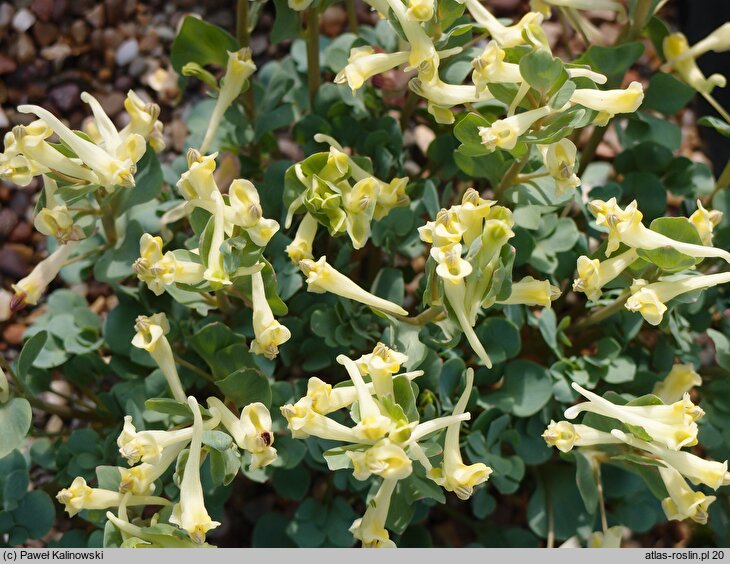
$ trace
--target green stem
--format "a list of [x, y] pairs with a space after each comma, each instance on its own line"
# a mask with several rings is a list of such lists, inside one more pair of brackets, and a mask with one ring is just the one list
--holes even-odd
[[[240, 47], [249, 47], [250, 43], [249, 22], [249, 0], [237, 0], [237, 13], [236, 34]], [[243, 105], [250, 123], [253, 125], [255, 121], [255, 100], [253, 86], [250, 82], [249, 86], [244, 93], [244, 101]]]
[[569, 327], [566, 332], [574, 333], [578, 332], [603, 321], [621, 310], [628, 299], [630, 295], [630, 290], [626, 290], [611, 304], [596, 311], [576, 324]]
[[107, 243], [75, 257], [70, 259], [63, 263], [63, 267], [68, 266], [86, 259], [92, 256], [102, 253], [112, 246], [108, 243]]
[[600, 463], [594, 460], [593, 461], [593, 471], [596, 482], [598, 502], [601, 520], [602, 529], [604, 534], [608, 531], [607, 515], [606, 512], [604, 495], [601, 474]]
[[713, 199], [715, 195], [724, 189], [730, 186], [730, 160], [726, 165], [718, 178], [712, 192], [706, 197], [706, 202], [711, 205]]
[[711, 95], [706, 93], [701, 93], [706, 100], [717, 112], [726, 122], [730, 123], [730, 115], [718, 101]]
[[401, 112], [400, 121], [401, 130], [405, 131], [410, 121], [410, 119], [414, 111], [417, 106], [419, 100], [419, 96], [411, 90], [409, 90], [404, 104]]
[[354, 34], [358, 34], [358, 22], [357, 13], [355, 8], [355, 4], [354, 0], [345, 0], [345, 4], [347, 13], [349, 31]]
[[432, 321], [436, 320], [445, 313], [442, 307], [434, 306], [430, 306], [427, 310], [414, 317], [409, 317], [392, 314], [391, 315], [400, 321], [411, 325], [420, 326], [425, 325]]
[[653, 2], [650, 0], [637, 0], [637, 2], [628, 32], [627, 37], [627, 41], [635, 41], [640, 37], [643, 29], [650, 15]]
[[500, 200], [505, 190], [511, 186], [521, 171], [527, 163], [529, 158], [529, 151], [522, 159], [514, 161], [508, 170], [502, 180], [494, 190], [495, 197]]
[[7, 375], [11, 377], [11, 384], [15, 391], [29, 402], [31, 406], [47, 413], [53, 414], [65, 419], [80, 419], [92, 421], [98, 421], [105, 420], [97, 413], [78, 410], [71, 408], [67, 406], [51, 404], [44, 401], [32, 394], [23, 381], [15, 373], [3, 356], [0, 354], [0, 365]]
[[588, 141], [582, 151], [580, 161], [579, 169], [577, 174], [579, 177], [583, 175], [587, 167], [594, 159], [597, 149], [601, 142], [608, 128], [608, 125], [604, 126], [599, 126], [595, 127]]
[[319, 48], [319, 16], [317, 7], [310, 7], [306, 12], [306, 43], [307, 59], [308, 87], [310, 107], [313, 111], [316, 95], [319, 89], [320, 81]]
[[179, 365], [189, 370], [211, 382], [216, 382], [212, 375], [190, 362], [184, 359], [178, 355], [174, 353], [174, 361]]

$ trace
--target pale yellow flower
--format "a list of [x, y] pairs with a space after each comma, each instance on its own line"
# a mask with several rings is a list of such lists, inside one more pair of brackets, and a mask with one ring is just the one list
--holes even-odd
[[595, 259], [590, 259], [586, 256], [579, 257], [577, 263], [578, 278], [573, 281], [573, 292], [584, 292], [590, 301], [596, 301], [601, 298], [603, 286], [616, 278], [634, 262], [638, 259], [638, 255], [635, 249], [629, 249], [629, 250], [615, 257], [602, 261]]
[[659, 397], [665, 403], [672, 403], [683, 398], [684, 394], [690, 391], [693, 387], [702, 385], [702, 379], [691, 364], [675, 364], [665, 378], [654, 386], [653, 393]]
[[136, 334], [131, 342], [134, 346], [148, 351], [162, 372], [176, 400], [182, 402], [186, 402], [186, 395], [179, 378], [172, 350], [166, 335], [170, 329], [165, 313], [158, 313], [151, 316], [138, 316], [135, 325]]
[[[441, 467], [432, 469], [429, 473], [429, 477], [448, 491], [454, 492], [460, 499], [465, 500], [471, 497], [475, 486], [487, 481], [493, 470], [482, 463], [467, 465], [463, 463], [459, 445], [460, 422], [448, 425], [444, 446], [443, 462]], [[470, 367], [466, 372], [466, 382], [465, 389], [454, 408], [452, 415], [457, 416], [464, 413], [473, 385], [474, 372]]]
[[328, 264], [325, 257], [321, 257], [317, 262], [307, 259], [301, 260], [299, 266], [306, 277], [308, 291], [318, 293], [329, 292], [389, 313], [407, 316], [408, 312], [396, 304], [378, 297], [366, 291]]
[[12, 285], [15, 294], [11, 303], [11, 310], [16, 311], [27, 305], [36, 305], [46, 290], [48, 286], [57, 276], [64, 264], [79, 245], [79, 241], [69, 241], [68, 243], [58, 246], [55, 251], [36, 265], [29, 275]]
[[698, 429], [696, 421], [702, 414], [701, 409], [694, 405], [685, 394], [683, 400], [670, 405], [630, 406], [624, 405], [617, 405], [573, 383], [572, 387], [589, 400], [570, 407], [565, 412], [565, 418], [573, 419], [582, 412], [586, 411], [613, 418], [627, 424], [643, 428], [653, 440], [673, 450], [678, 450], [685, 446], [692, 446], [697, 444], [697, 435]]
[[553, 446], [557, 448], [562, 452], [569, 452], [576, 446], [589, 446], [621, 443], [620, 439], [613, 436], [609, 433], [597, 430], [587, 425], [573, 424], [568, 421], [563, 421], [555, 422], [552, 419], [542, 436], [548, 446]]
[[[97, 510], [118, 507], [123, 499], [123, 493], [102, 489], [89, 487], [83, 477], [76, 477], [70, 487], [60, 490], [55, 498], [64, 506], [69, 516], [73, 516], [83, 510]], [[169, 505], [169, 501], [161, 497], [147, 496], [131, 496], [126, 499], [126, 505]]]

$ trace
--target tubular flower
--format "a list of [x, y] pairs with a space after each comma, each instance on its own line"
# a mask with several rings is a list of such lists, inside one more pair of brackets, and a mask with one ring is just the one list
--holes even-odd
[[683, 81], [699, 92], [709, 96], [715, 87], [725, 87], [727, 81], [724, 75], [718, 74], [714, 74], [706, 78], [696, 63], [695, 58], [696, 56], [690, 48], [686, 38], [682, 33], [673, 33], [665, 37], [663, 41], [663, 46], [664, 54], [667, 60], [666, 67], [673, 68]]
[[518, 23], [511, 26], [505, 26], [481, 4], [480, 0], [462, 0], [460, 3], [464, 4], [473, 17], [480, 26], [484, 27], [501, 48], [505, 48], [514, 47], [525, 43], [522, 32], [532, 24], [541, 24], [543, 18], [542, 14], [535, 12], [528, 12]]
[[[118, 133], [114, 135], [115, 130], [107, 129], [100, 126], [100, 130], [105, 129], [104, 148], [77, 135], [52, 114], [39, 106], [31, 105], [22, 105], [18, 107], [18, 112], [34, 114], [45, 122], [76, 155], [86, 166], [94, 172], [100, 185], [108, 189], [112, 189], [116, 186], [131, 187], [135, 186], [134, 177], [136, 170], [136, 164], [145, 152], [145, 140], [140, 135], [132, 134], [125, 140], [121, 140]], [[88, 102], [95, 100], [88, 94], [81, 99]], [[106, 117], [109, 125], [114, 126], [105, 114], [97, 116], [95, 111], [95, 118]]]
[[129, 492], [136, 495], [147, 495], [153, 492], [155, 488], [154, 482], [164, 474], [170, 466], [176, 459], [185, 446], [185, 442], [180, 442], [163, 449], [157, 461], [153, 464], [145, 462], [131, 468], [119, 467], [120, 477], [119, 492], [124, 493]]
[[252, 457], [250, 467], [251, 471], [264, 467], [272, 463], [277, 458], [277, 450], [273, 447], [274, 437], [272, 430], [272, 421], [268, 409], [259, 401], [248, 405], [243, 408], [240, 419], [244, 433], [243, 445], [246, 450], [250, 452]]
[[660, 324], [667, 309], [666, 303], [682, 294], [715, 286], [719, 284], [725, 284], [730, 282], [730, 272], [716, 274], [679, 277], [674, 277], [649, 284], [643, 280], [635, 280], [631, 288], [632, 293], [625, 305], [626, 309], [640, 313], [649, 324], [656, 325]]
[[212, 142], [224, 113], [239, 95], [244, 88], [248, 79], [255, 71], [256, 67], [251, 58], [252, 53], [250, 48], [244, 48], [234, 52], [228, 52], [228, 60], [225, 74], [222, 79], [218, 97], [203, 141], [200, 147], [200, 153], [206, 153]]
[[210, 247], [207, 258], [207, 267], [203, 274], [203, 278], [215, 284], [226, 285], [232, 284], [224, 267], [223, 256], [220, 248], [224, 241], [225, 237], [225, 206], [222, 195], [217, 190], [212, 194], [215, 207], [215, 211], [212, 218], [213, 224], [213, 233], [211, 238]]
[[204, 281], [203, 275], [205, 268], [202, 264], [192, 261], [178, 260], [172, 252], [162, 253], [162, 240], [160, 236], [154, 237], [145, 233], [140, 240], [140, 256], [132, 266], [140, 280], [144, 282], [155, 295], [161, 295], [167, 287], [177, 283], [192, 285], [198, 285]]
[[409, 88], [414, 92], [428, 101], [428, 110], [434, 117], [438, 123], [449, 124], [454, 122], [454, 116], [449, 109], [455, 106], [482, 101], [493, 97], [486, 98], [477, 96], [473, 87], [466, 85], [447, 84], [438, 78], [429, 81], [423, 80], [420, 76], [409, 81]]
[[366, 480], [373, 474], [386, 479], [399, 480], [408, 477], [412, 472], [412, 461], [401, 447], [387, 439], [383, 439], [364, 451], [349, 450], [345, 453], [352, 461], [354, 469], [353, 476], [359, 480]]
[[418, 228], [419, 235], [422, 241], [432, 244], [435, 247], [445, 247], [452, 244], [459, 243], [465, 234], [467, 229], [461, 222], [457, 211], [452, 208], [448, 210], [442, 208], [437, 214], [435, 221], [428, 221], [425, 226]]
[[[429, 477], [448, 491], [454, 492], [460, 499], [465, 500], [471, 497], [474, 487], [488, 480], [493, 470], [482, 463], [477, 463], [470, 465], [465, 465], [462, 460], [459, 443], [460, 421], [447, 426], [444, 448], [443, 463], [441, 467], [432, 469], [429, 473]], [[466, 372], [466, 386], [454, 409], [452, 415], [457, 416], [464, 413], [473, 385], [474, 372], [470, 367]]]
[[91, 184], [97, 184], [101, 181], [96, 173], [77, 158], [72, 158], [63, 154], [45, 140], [53, 134], [52, 129], [42, 120], [37, 120], [26, 126], [17, 126], [5, 136], [5, 158], [15, 158], [8, 161], [10, 173], [4, 173], [12, 179], [18, 180], [20, 185], [25, 185], [29, 183], [31, 178], [41, 172], [53, 172], [78, 183]]
[[574, 419], [579, 413], [586, 411], [613, 418], [632, 426], [640, 427], [657, 442], [663, 444], [669, 449], [678, 450], [685, 446], [692, 446], [697, 444], [697, 434], [698, 428], [696, 422], [702, 415], [702, 410], [691, 402], [686, 394], [682, 400], [669, 405], [632, 406], [626, 405], [617, 405], [573, 383], [572, 387], [590, 401], [571, 406], [565, 412], [565, 418]]
[[460, 225], [464, 227], [463, 237], [465, 245], [469, 247], [473, 241], [480, 237], [483, 232], [484, 219], [489, 215], [496, 200], [484, 200], [474, 188], [468, 188], [464, 193], [461, 204], [456, 213]]
[[548, 446], [555, 447], [562, 452], [568, 452], [577, 446], [591, 446], [605, 444], [612, 444], [621, 443], [620, 439], [613, 436], [609, 433], [597, 430], [589, 426], [579, 424], [575, 425], [567, 421], [554, 422], [552, 419], [542, 436]]
[[395, 15], [410, 45], [410, 49], [408, 61], [409, 65], [406, 70], [416, 69], [423, 62], [437, 56], [435, 48], [431, 39], [427, 34], [419, 22], [409, 19], [405, 6], [400, 0], [386, 0], [388, 5]]
[[588, 207], [595, 217], [597, 225], [609, 228], [608, 246], [606, 250], [606, 256], [610, 256], [618, 247], [620, 243], [638, 249], [650, 250], [665, 247], [670, 247], [682, 253], [696, 258], [719, 257], [730, 263], [730, 253], [722, 249], [706, 246], [680, 242], [645, 227], [641, 222], [643, 215], [637, 208], [637, 204], [634, 200], [622, 210], [614, 197], [606, 202], [599, 200], [594, 200], [589, 203]]
[[668, 519], [673, 520], [680, 520], [690, 519], [701, 524], [706, 524], [708, 517], [708, 506], [716, 500], [716, 496], [706, 496], [702, 493], [693, 491], [678, 471], [671, 467], [659, 467], [659, 473], [670, 495], [662, 501], [662, 507]]
[[530, 6], [533, 11], [538, 11], [548, 19], [551, 14], [551, 6], [562, 8], [568, 8], [584, 10], [601, 10], [623, 12], [624, 8], [621, 3], [610, 0], [530, 0]]
[[157, 104], [151, 103], [145, 103], [133, 90], [129, 90], [125, 99], [124, 104], [125, 109], [130, 118], [130, 122], [120, 132], [120, 138], [125, 139], [134, 134], [138, 134], [148, 141], [153, 150], [159, 153], [165, 148], [164, 138], [162, 134], [163, 129], [163, 125], [158, 119], [160, 112], [160, 108]]
[[697, 230], [703, 244], [708, 246], [712, 245], [713, 233], [714, 228], [722, 221], [723, 213], [717, 210], [706, 210], [698, 198], [697, 203], [698, 209], [688, 218], [690, 222]]
[[312, 251], [314, 239], [317, 232], [318, 224], [317, 219], [307, 212], [304, 216], [297, 230], [294, 238], [290, 244], [285, 249], [287, 254], [292, 262], [297, 266], [300, 261], [305, 259], [312, 260], [313, 256]]
[[289, 330], [274, 319], [273, 314], [266, 298], [263, 278], [260, 272], [256, 272], [251, 275], [252, 287], [253, 319], [253, 323], [255, 338], [251, 343], [250, 350], [255, 354], [260, 354], [269, 359], [274, 359], [279, 353], [279, 346], [292, 338]]
[[34, 225], [38, 231], [45, 235], [57, 238], [61, 244], [74, 240], [79, 240], [84, 238], [84, 234], [82, 230], [74, 224], [74, 220], [63, 201], [56, 196], [57, 188], [56, 181], [43, 174], [45, 205], [34, 218]]
[[361, 374], [366, 375], [370, 375], [376, 395], [381, 398], [388, 396], [393, 396], [393, 376], [400, 370], [400, 366], [407, 361], [408, 357], [404, 354], [398, 352], [388, 347], [379, 341], [374, 348], [372, 353], [362, 356], [356, 362]]
[[213, 192], [220, 192], [215, 182], [213, 174], [216, 168], [215, 158], [217, 157], [217, 153], [207, 155], [203, 155], [195, 149], [189, 149], [186, 155], [186, 159], [188, 166], [188, 170], [182, 174], [176, 185], [183, 196], [186, 200], [191, 201], [212, 202]]
[[634, 262], [638, 259], [638, 255], [635, 249], [631, 249], [617, 256], [603, 261], [596, 259], [590, 259], [586, 256], [579, 257], [577, 263], [578, 278], [573, 281], [573, 292], [584, 292], [590, 301], [596, 301], [601, 298], [603, 286], [616, 278]]
[[374, 76], [385, 72], [408, 62], [411, 52], [405, 51], [393, 53], [377, 53], [369, 46], [351, 48], [348, 64], [336, 75], [334, 80], [335, 84], [347, 84], [351, 89], [353, 93], [363, 86], [368, 79]]
[[203, 424], [199, 406], [194, 397], [189, 397], [188, 404], [193, 413], [194, 420], [189, 453], [180, 485], [180, 501], [174, 505], [170, 521], [186, 531], [193, 542], [200, 544], [204, 543], [207, 532], [219, 526], [219, 522], [212, 521], [204, 505], [204, 499], [200, 476], [201, 455]]
[[[65, 506], [69, 516], [73, 516], [83, 510], [97, 510], [118, 507], [122, 501], [123, 494], [109, 490], [89, 487], [83, 477], [76, 477], [69, 488], [65, 488], [58, 492], [56, 499]], [[169, 501], [163, 498], [151, 496], [131, 496], [126, 499], [126, 505], [169, 505]]]
[[313, 410], [312, 405], [312, 399], [305, 397], [298, 400], [296, 404], [288, 404], [281, 407], [281, 413], [286, 419], [293, 438], [305, 439], [310, 435], [325, 439], [354, 443], [361, 443], [359, 436], [351, 429]]
[[384, 479], [375, 497], [367, 504], [367, 508], [363, 517], [355, 520], [349, 530], [356, 539], [361, 541], [363, 548], [395, 548], [395, 543], [390, 540], [385, 524], [390, 505], [391, 498], [398, 480], [394, 479]]
[[343, 203], [346, 213], [346, 229], [355, 250], [364, 247], [371, 234], [371, 224], [376, 204], [376, 200], [380, 187], [377, 180], [372, 176], [359, 181], [352, 187], [347, 189], [343, 194]]
[[530, 110], [504, 119], [497, 120], [488, 127], [479, 127], [478, 131], [481, 138], [482, 142], [488, 150], [492, 151], [498, 148], [509, 150], [514, 149], [519, 137], [525, 133], [539, 120], [549, 115], [553, 111], [548, 105], [534, 110]]
[[434, 0], [408, 0], [408, 8], [406, 11], [406, 17], [411, 21], [426, 22], [432, 19], [434, 14]]
[[308, 291], [318, 293], [329, 292], [364, 304], [371, 307], [390, 313], [407, 316], [408, 312], [396, 304], [373, 295], [364, 290], [347, 277], [336, 270], [326, 262], [326, 258], [322, 257], [316, 262], [306, 259], [300, 261], [299, 266], [306, 277]]
[[465, 304], [466, 294], [466, 288], [464, 278], [472, 272], [472, 265], [461, 257], [461, 245], [457, 243], [447, 248], [432, 247], [431, 254], [438, 264], [436, 273], [443, 281], [444, 294], [456, 317], [460, 326], [466, 337], [472, 349], [488, 368], [492, 367], [491, 360], [475, 332], [469, 319]]
[[158, 313], [149, 317], [141, 316], [137, 317], [135, 325], [136, 333], [132, 341], [133, 346], [148, 351], [162, 372], [176, 400], [182, 402], [186, 402], [186, 396], [178, 375], [172, 350], [166, 336], [170, 329], [165, 313]]
[[10, 304], [11, 311], [17, 311], [28, 305], [36, 305], [48, 286], [56, 277], [70, 256], [79, 245], [79, 241], [72, 241], [60, 246], [46, 258], [37, 264], [29, 275], [11, 286], [15, 293]]
[[510, 295], [506, 300], [498, 301], [497, 303], [508, 305], [538, 305], [544, 307], [550, 308], [552, 301], [556, 300], [561, 294], [560, 289], [546, 280], [540, 281], [535, 279], [528, 275], [520, 281], [512, 285], [512, 291]]
[[617, 114], [628, 113], [632, 113], [636, 111], [643, 101], [644, 95], [643, 88], [639, 82], [634, 81], [625, 89], [606, 90], [604, 91], [592, 89], [576, 89], [570, 97], [570, 102], [599, 112], [599, 117], [600, 125], [605, 125], [610, 118]]
[[702, 385], [702, 379], [691, 364], [675, 364], [665, 378], [654, 386], [653, 393], [661, 399], [664, 403], [668, 404], [678, 401], [683, 398], [684, 394], [689, 392], [693, 387]]
[[724, 23], [690, 48], [688, 53], [684, 56], [696, 58], [708, 52], [724, 52], [730, 50], [730, 23]]
[[[489, 83], [503, 83], [522, 84], [524, 80], [520, 72], [519, 64], [504, 62], [506, 53], [494, 39], [488, 43], [480, 56], [473, 59], [471, 64], [473, 68], [472, 79], [478, 95], [488, 90]], [[571, 78], [586, 77], [599, 84], [604, 84], [607, 80], [606, 76], [585, 68], [565, 68]]]
[[614, 428], [612, 435], [627, 444], [638, 449], [645, 451], [653, 455], [659, 460], [674, 469], [695, 484], [704, 484], [715, 490], [724, 485], [730, 485], [730, 474], [728, 470], [728, 462], [707, 461], [688, 452], [671, 450], [656, 444], [647, 442], [628, 435]]
[[250, 181], [242, 179], [236, 179], [231, 184], [229, 188], [229, 202], [234, 214], [236, 224], [246, 229], [251, 228], [257, 225], [261, 219], [263, 214], [261, 206], [258, 192], [254, 186]]
[[[193, 428], [191, 427], [170, 431], [155, 430], [151, 431], [137, 431], [130, 416], [125, 416], [123, 428], [117, 440], [120, 454], [132, 465], [142, 462], [156, 465], [160, 462], [162, 453], [165, 449], [181, 443], [186, 444], [191, 440]], [[206, 430], [214, 428], [219, 422], [218, 416], [206, 424]]]
[[551, 177], [555, 180], [557, 193], [559, 195], [570, 189], [578, 187], [581, 181], [574, 171], [575, 169], [577, 149], [573, 142], [566, 138], [549, 145], [538, 145], [543, 157], [544, 164]]
[[357, 391], [357, 397], [360, 420], [353, 429], [354, 432], [359, 439], [367, 441], [376, 441], [387, 435], [393, 427], [393, 421], [388, 417], [382, 414], [377, 402], [373, 398], [362, 377], [356, 363], [349, 358], [343, 355], [339, 355], [336, 360], [345, 367]]
[[[357, 388], [353, 385], [338, 386], [334, 388], [329, 384], [316, 377], [311, 377], [308, 381], [307, 392], [306, 396], [311, 402], [311, 408], [316, 412], [325, 415], [343, 408], [349, 407], [358, 399], [358, 393]], [[423, 371], [414, 371], [401, 374], [410, 380], [414, 379], [419, 376], [423, 375]], [[368, 391], [371, 395], [374, 391], [374, 385], [372, 381], [366, 384]], [[371, 355], [365, 355], [357, 361], [361, 372], [363, 369], [361, 363], [362, 359]]]

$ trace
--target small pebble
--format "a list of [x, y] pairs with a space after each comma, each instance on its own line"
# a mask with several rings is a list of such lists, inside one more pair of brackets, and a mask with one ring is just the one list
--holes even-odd
[[33, 62], [36, 56], [36, 48], [31, 38], [27, 34], [22, 33], [17, 36], [15, 47], [15, 53], [17, 60], [17, 62], [23, 65], [27, 65]]
[[105, 13], [103, 4], [97, 4], [94, 8], [85, 15], [86, 20], [95, 28], [100, 28], [104, 26], [105, 22]]
[[3, 339], [10, 345], [17, 346], [22, 343], [22, 338], [26, 328], [26, 326], [18, 323], [14, 323], [6, 326], [3, 331]]
[[15, 9], [10, 3], [5, 2], [0, 5], [0, 28], [4, 28], [8, 26], [12, 21]]
[[14, 29], [20, 33], [24, 33], [32, 27], [36, 21], [36, 16], [29, 10], [24, 8], [17, 12], [13, 18], [12, 23]]
[[48, 22], [52, 19], [54, 10], [54, 0], [33, 0], [30, 6], [31, 11], [43, 22]]
[[118, 66], [125, 66], [132, 62], [139, 55], [139, 47], [136, 39], [132, 38], [125, 41], [120, 44], [116, 51], [115, 60]]
[[73, 109], [79, 105], [80, 95], [80, 87], [74, 83], [67, 83], [53, 87], [49, 92], [48, 96], [49, 100], [63, 112], [67, 112]]

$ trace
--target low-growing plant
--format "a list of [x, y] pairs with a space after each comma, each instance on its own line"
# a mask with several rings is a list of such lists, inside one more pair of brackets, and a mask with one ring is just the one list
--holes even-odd
[[[730, 50], [730, 23], [691, 46], [662, 19], [658, 0], [531, 0], [532, 10], [513, 24], [498, 19], [478, 0], [365, 0], [380, 18], [375, 25], [360, 25], [353, 0], [345, 0], [350, 30], [333, 39], [319, 37], [319, 19], [333, 0], [276, 1], [270, 41], [289, 45], [288, 54], [260, 65], [248, 43], [264, 3], [239, 0], [237, 37], [191, 15], [183, 19], [170, 55], [181, 81], [203, 81], [211, 95], [190, 108], [185, 155], [169, 155], [157, 106], [130, 90], [125, 103], [127, 124], [119, 130], [93, 95], [82, 93], [92, 117], [79, 132], [39, 105], [18, 106], [30, 120], [6, 133], [0, 177], [21, 186], [43, 182], [33, 213], [37, 230], [48, 237], [49, 255], [13, 287], [10, 310], [39, 306], [19, 355], [0, 372], [0, 542], [10, 546], [41, 538], [58, 546], [195, 547], [214, 542], [243, 546], [423, 546], [470, 543], [474, 546], [619, 546], [626, 535], [645, 533], [666, 519], [691, 523], [691, 544], [729, 544], [728, 462], [730, 451], [730, 337], [727, 209], [730, 165], [715, 180], [707, 166], [678, 155], [682, 132], [673, 117], [699, 92], [719, 113], [698, 121], [730, 137], [730, 117], [711, 94], [726, 78], [703, 75], [694, 60], [709, 51]], [[259, 513], [250, 539], [225, 534], [243, 510], [233, 491], [243, 481], [271, 484], [277, 501]], [[70, 286], [92, 279], [112, 289], [106, 307], [91, 307], [81, 293], [48, 287], [58, 275]], [[599, 10], [621, 29], [614, 43], [608, 44], [584, 9]], [[605, 133], [613, 133], [622, 149], [610, 162], [596, 160]], [[558, 43], [549, 39], [542, 25], [553, 15], [564, 27]], [[288, 134], [298, 146], [298, 162], [284, 158], [279, 140]], [[465, 532], [436, 535], [434, 522], [454, 520]], [[74, 520], [47, 537], [62, 506]], [[43, 423], [51, 415], [61, 422], [49, 433]], [[368, 81], [387, 72], [390, 82]]]

